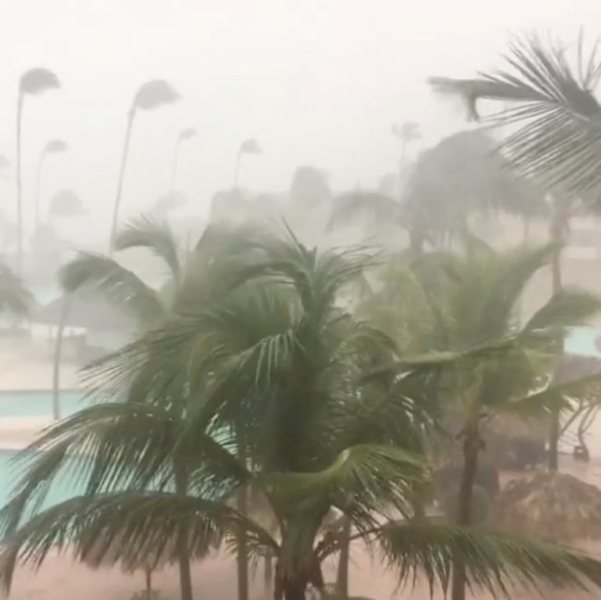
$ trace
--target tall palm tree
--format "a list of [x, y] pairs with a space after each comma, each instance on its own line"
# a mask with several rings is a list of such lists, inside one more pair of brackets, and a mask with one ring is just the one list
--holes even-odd
[[[516, 307], [524, 289], [538, 271], [548, 264], [553, 252], [552, 246], [529, 250], [520, 247], [499, 253], [475, 238], [466, 237], [464, 254], [443, 255], [431, 276], [444, 283], [438, 285], [439, 290], [424, 290], [423, 297], [430, 306], [431, 316], [429, 338], [432, 349], [440, 352], [457, 351], [485, 343], [497, 343], [513, 335], [516, 342], [487, 355], [469, 355], [464, 362], [456, 361], [447, 368], [439, 369], [439, 399], [447, 408], [447, 417], [456, 429], [452, 435], [462, 443], [463, 469], [457, 499], [457, 524], [468, 526], [473, 523], [473, 496], [480, 452], [485, 446], [486, 428], [495, 417], [510, 414], [520, 417], [545, 417], [561, 402], [567, 407], [574, 398], [584, 395], [601, 381], [601, 373], [560, 385], [551, 384], [556, 335], [567, 327], [580, 325], [601, 308], [601, 300], [585, 293], [567, 292], [557, 293], [517, 331], [515, 321]], [[459, 559], [454, 570], [452, 600], [465, 600], [466, 574]]]
[[[594, 49], [587, 57], [581, 36], [575, 57], [568, 57], [565, 47], [556, 42], [546, 46], [536, 38], [515, 41], [511, 45], [505, 69], [473, 79], [451, 79], [444, 77], [434, 77], [429, 80], [435, 89], [443, 93], [459, 94], [465, 98], [469, 119], [480, 120], [477, 104], [481, 98], [509, 103], [509, 107], [488, 118], [495, 124], [510, 124], [513, 131], [504, 138], [502, 152], [520, 174], [533, 179], [553, 197], [550, 224], [550, 237], [557, 242], [551, 266], [553, 292], [557, 293], [562, 287], [560, 250], [567, 233], [570, 217], [578, 210], [596, 211], [599, 207], [599, 196], [596, 192], [601, 184], [600, 125], [601, 107], [593, 92], [601, 76], [601, 67]], [[558, 467], [559, 417], [552, 418], [549, 443], [549, 469], [555, 471]]]
[[196, 129], [192, 128], [184, 128], [180, 133], [177, 139], [172, 160], [171, 174], [170, 179], [170, 188], [172, 191], [176, 179], [179, 157], [180, 150], [182, 143], [189, 140], [193, 138], [197, 135]]
[[120, 207], [131, 138], [135, 116], [139, 110], [147, 111], [151, 111], [163, 106], [173, 104], [181, 99], [179, 93], [167, 82], [163, 80], [152, 80], [141, 85], [135, 95], [127, 116], [127, 122], [125, 135], [114, 207], [111, 231], [111, 247], [117, 230]]
[[[62, 335], [69, 309], [69, 299], [79, 291], [87, 290], [98, 294], [118, 309], [135, 320], [140, 331], [158, 327], [174, 310], [183, 310], [190, 304], [209, 303], [238, 277], [236, 270], [228, 276], [228, 265], [238, 253], [235, 237], [229, 230], [212, 227], [201, 237], [197, 249], [191, 254], [184, 253], [168, 224], [143, 216], [133, 221], [120, 231], [114, 239], [115, 250], [120, 251], [133, 248], [144, 248], [162, 260], [167, 268], [168, 277], [158, 289], [152, 288], [133, 272], [125, 268], [110, 256], [82, 252], [62, 269], [60, 277], [66, 299], [55, 350], [54, 386], [55, 412], [58, 405], [60, 356]], [[183, 600], [191, 599], [190, 555], [183, 549], [175, 554], [179, 565]], [[180, 471], [175, 461], [175, 484], [184, 490], [187, 484], [186, 474]], [[180, 430], [185, 420], [185, 413], [170, 416], [178, 419]], [[157, 424], [164, 428], [164, 421]]]
[[[244, 530], [249, 551], [258, 556], [270, 550], [276, 558], [275, 600], [305, 600], [309, 588], [326, 591], [321, 564], [340, 549], [338, 537], [319, 533], [321, 524], [334, 507], [352, 520], [354, 541], [370, 541], [403, 581], [423, 572], [431, 584], [447, 589], [452, 562], [460, 552], [469, 580], [480, 587], [507, 593], [509, 582], [541, 580], [578, 587], [584, 579], [601, 586], [599, 562], [566, 549], [462, 527], [412, 519], [411, 496], [428, 475], [419, 453], [420, 438], [414, 426], [423, 419], [418, 403], [401, 390], [391, 395], [389, 386], [363, 382], [368, 369], [391, 355], [393, 347], [385, 335], [339, 308], [339, 294], [363, 270], [365, 258], [355, 253], [320, 253], [305, 248], [294, 240], [262, 240], [248, 248], [258, 260], [250, 269], [243, 268], [229, 294], [208, 305], [186, 304], [186, 309], [89, 372], [90, 382], [109, 403], [93, 405], [50, 429], [30, 449], [27, 470], [3, 516], [8, 531], [0, 562], [4, 584], [9, 586], [17, 561], [41, 563], [53, 548], [64, 548], [67, 536], [76, 555], [83, 560], [93, 547], [98, 556], [98, 538], [112, 551], [118, 539], [122, 555], [142, 557], [162, 548], [174, 548], [174, 532], [186, 532], [178, 541], [190, 553], [222, 535], [235, 548]], [[29, 509], [40, 504], [51, 482], [66, 466], [86, 483], [86, 493], [50, 508], [28, 519]], [[253, 489], [277, 517], [278, 532], [273, 536], [261, 522], [232, 508], [232, 500], [240, 488]], [[186, 493], [177, 493], [174, 469], [176, 463], [186, 467], [189, 484]], [[185, 412], [185, 430], [172, 437], [169, 433], [180, 410]], [[236, 453], [239, 434], [245, 437], [247, 455], [243, 458]]]
[[262, 150], [257, 141], [253, 138], [250, 138], [243, 141], [240, 146], [236, 155], [236, 159], [234, 172], [233, 183], [233, 187], [236, 188], [238, 187], [239, 176], [241, 160], [244, 155], [252, 155], [261, 154]]
[[57, 154], [66, 152], [68, 148], [67, 144], [63, 141], [58, 139], [53, 139], [46, 144], [40, 153], [36, 175], [35, 206], [35, 231], [37, 231], [40, 222], [39, 209], [42, 173], [46, 157], [50, 154]]
[[494, 153], [494, 144], [488, 136], [478, 131], [464, 131], [445, 138], [435, 146], [423, 152], [413, 166], [407, 178], [400, 201], [384, 194], [372, 192], [352, 192], [341, 196], [335, 201], [330, 222], [330, 227], [362, 218], [379, 230], [386, 225], [395, 225], [406, 230], [409, 236], [409, 244], [415, 254], [421, 253], [426, 242], [439, 247], [462, 232], [474, 215], [488, 215], [500, 211], [516, 214], [542, 212], [545, 197], [534, 186], [517, 179], [508, 171], [506, 161]]
[[19, 85], [17, 107], [16, 142], [16, 173], [17, 195], [17, 224], [18, 228], [17, 245], [17, 271], [21, 273], [22, 263], [23, 231], [22, 200], [21, 143], [22, 116], [24, 101], [27, 96], [39, 95], [49, 90], [60, 88], [60, 83], [57, 77], [52, 71], [42, 68], [34, 68], [24, 72], [20, 78]]

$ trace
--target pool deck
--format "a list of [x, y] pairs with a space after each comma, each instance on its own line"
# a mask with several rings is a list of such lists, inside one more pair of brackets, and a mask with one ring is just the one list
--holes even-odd
[[[50, 391], [52, 387], [53, 373], [53, 344], [47, 340], [3, 335], [0, 341], [0, 392]], [[46, 427], [52, 423], [52, 419], [48, 417], [0, 417], [0, 449], [20, 449], [27, 445]], [[71, 357], [67, 355], [61, 364], [61, 389], [68, 390], [77, 389], [79, 385], [78, 372], [79, 367]]]

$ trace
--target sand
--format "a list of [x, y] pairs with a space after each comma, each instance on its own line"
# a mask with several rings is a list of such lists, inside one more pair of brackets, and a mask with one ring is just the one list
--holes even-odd
[[[36, 573], [29, 567], [20, 567], [16, 572], [10, 599], [15, 600], [128, 600], [145, 585], [143, 574], [126, 575], [117, 568], [91, 569], [75, 562], [69, 556], [51, 556]], [[0, 345], [0, 390], [51, 390], [52, 374], [52, 344], [43, 339], [28, 340], [15, 338]], [[351, 594], [377, 600], [429, 600], [430, 594], [423, 584], [414, 589], [397, 589], [395, 575], [371, 558], [363, 547], [353, 547], [350, 582]], [[231, 556], [219, 554], [194, 564], [192, 569], [195, 598], [199, 600], [236, 600], [236, 583], [235, 562]], [[0, 448], [23, 448], [51, 421], [47, 418], [28, 417], [0, 418]], [[179, 599], [177, 568], [168, 567], [154, 575], [154, 587], [161, 592], [166, 600]], [[593, 484], [601, 486], [601, 460], [585, 465], [568, 460], [561, 468]], [[578, 594], [561, 590], [548, 590], [543, 593], [544, 600], [601, 600], [601, 592], [593, 594]], [[71, 389], [77, 386], [77, 366], [74, 357], [67, 356], [61, 369], [61, 383], [64, 388]], [[266, 600], [272, 596], [264, 594], [260, 573], [257, 575], [250, 600]], [[511, 600], [532, 600], [541, 596], [535, 594], [516, 591]], [[325, 570], [326, 580], [335, 580], [335, 565], [328, 565]], [[601, 554], [601, 544], [587, 544], [587, 551]], [[472, 600], [490, 600], [490, 596], [476, 593]], [[601, 434], [601, 422], [595, 425], [595, 433]], [[437, 593], [434, 598], [443, 599], [443, 594]]]

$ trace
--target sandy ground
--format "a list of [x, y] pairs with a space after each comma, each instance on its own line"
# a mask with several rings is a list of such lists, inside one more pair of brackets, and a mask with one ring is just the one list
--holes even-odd
[[[133, 594], [143, 588], [144, 580], [142, 573], [128, 575], [115, 568], [94, 570], [75, 563], [67, 556], [52, 556], [35, 574], [28, 566], [17, 569], [10, 598], [14, 600], [129, 600]], [[52, 388], [52, 344], [40, 338], [34, 340], [16, 339], [0, 340], [0, 390], [44, 390]], [[363, 548], [355, 547], [352, 552], [351, 591], [352, 595], [379, 600], [428, 600], [431, 596], [425, 585], [397, 590], [395, 575], [373, 560]], [[236, 600], [235, 563], [231, 556], [218, 555], [193, 564], [194, 597], [201, 600]], [[48, 418], [0, 418], [0, 448], [21, 448], [34, 438], [41, 429], [51, 422]], [[170, 566], [154, 575], [154, 587], [161, 592], [166, 600], [179, 599], [177, 570]], [[514, 593], [512, 600], [531, 600], [542, 596], [546, 600], [601, 600], [601, 592], [593, 594], [577, 594], [563, 590], [547, 590], [540, 596], [532, 593]], [[588, 466], [571, 462], [563, 467], [583, 479], [601, 487], [601, 460]], [[61, 383], [64, 388], [77, 388], [77, 369], [75, 357], [66, 355], [61, 370]], [[259, 573], [251, 595], [252, 600], [265, 600], [270, 597], [264, 592]], [[326, 569], [326, 579], [333, 580], [336, 572], [332, 566]], [[490, 600], [489, 595], [475, 594], [472, 600]], [[589, 543], [587, 550], [601, 552], [601, 544], [591, 547]], [[601, 422], [596, 425], [597, 438], [601, 441]], [[434, 598], [443, 599], [442, 593], [436, 593]]]

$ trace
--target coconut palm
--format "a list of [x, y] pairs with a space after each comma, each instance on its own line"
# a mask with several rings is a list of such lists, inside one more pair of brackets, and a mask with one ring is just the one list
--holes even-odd
[[[563, 402], [567, 406], [576, 397], [582, 397], [601, 381], [601, 373], [561, 384], [551, 383], [556, 334], [567, 327], [579, 325], [601, 308], [601, 301], [587, 293], [565, 292], [556, 294], [529, 319], [520, 329], [516, 329], [515, 310], [524, 288], [538, 271], [548, 264], [553, 252], [552, 246], [529, 250], [520, 248], [498, 253], [479, 240], [468, 236], [464, 241], [464, 253], [431, 257], [434, 269], [429, 275], [438, 281], [438, 289], [424, 290], [422, 297], [430, 309], [430, 330], [426, 337], [431, 348], [440, 352], [455, 351], [515, 336], [515, 343], [488, 355], [469, 356], [464, 362], [458, 361], [439, 371], [439, 401], [446, 405], [446, 422], [456, 429], [452, 433], [462, 446], [463, 469], [456, 500], [456, 519], [460, 525], [471, 525], [474, 517], [474, 494], [479, 455], [486, 444], [486, 430], [491, 420], [499, 416], [546, 417], [551, 409]], [[452, 600], [465, 600], [466, 579], [462, 563], [458, 560], [455, 568], [452, 590]], [[391, 296], [390, 292], [380, 298], [387, 303]]]
[[241, 160], [244, 155], [261, 154], [262, 150], [257, 141], [253, 138], [250, 138], [243, 141], [240, 146], [237, 153], [234, 172], [233, 185], [234, 189], [238, 187], [239, 176]]
[[[68, 322], [69, 314], [70, 296], [85, 289], [94, 291], [134, 319], [140, 327], [148, 327], [155, 324], [164, 318], [167, 308], [165, 304], [166, 300], [159, 291], [146, 284], [138, 275], [122, 266], [111, 257], [93, 253], [80, 253], [69, 263], [62, 268], [60, 275], [61, 286], [64, 293], [56, 337], [53, 366], [53, 414], [56, 419], [60, 418], [60, 367], [64, 330]], [[169, 277], [167, 288], [174, 288], [181, 271], [181, 258], [175, 237], [167, 224], [147, 217], [142, 217], [133, 221], [115, 237], [114, 246], [117, 251], [137, 247], [146, 248], [163, 260], [168, 269]], [[67, 194], [69, 200], [71, 195]]]
[[512, 176], [503, 158], [494, 154], [494, 144], [488, 136], [478, 131], [465, 131], [447, 137], [434, 147], [423, 152], [413, 166], [407, 178], [400, 201], [385, 194], [370, 192], [352, 192], [341, 196], [335, 201], [330, 220], [330, 228], [363, 217], [376, 230], [392, 225], [406, 230], [409, 236], [409, 243], [414, 253], [421, 253], [426, 242], [439, 247], [464, 230], [473, 215], [487, 216], [502, 211], [507, 213], [532, 216], [544, 214], [544, 196], [535, 187]]
[[174, 189], [173, 188], [176, 178], [177, 170], [179, 158], [180, 148], [183, 142], [187, 141], [193, 138], [197, 135], [196, 129], [192, 128], [184, 128], [178, 136], [175, 147], [172, 162], [171, 174], [170, 181], [170, 189]]
[[[81, 560], [103, 539], [107, 550], [119, 539], [122, 555], [151, 556], [173, 544], [174, 532], [186, 532], [179, 540], [189, 555], [221, 535], [235, 548], [243, 530], [248, 551], [257, 557], [270, 550], [276, 558], [275, 600], [304, 600], [309, 588], [326, 591], [321, 563], [340, 549], [337, 536], [319, 534], [321, 524], [334, 507], [353, 522], [353, 541], [370, 541], [402, 581], [422, 571], [433, 586], [448, 587], [451, 566], [459, 552], [472, 584], [507, 593], [509, 582], [542, 580], [564, 585], [601, 584], [599, 562], [566, 549], [412, 517], [411, 496], [428, 475], [419, 454], [420, 437], [414, 426], [424, 418], [418, 404], [402, 390], [364, 381], [366, 372], [391, 354], [393, 347], [385, 335], [341, 309], [337, 301], [342, 290], [363, 270], [366, 258], [356, 253], [319, 252], [302, 247], [295, 239], [263, 239], [250, 248], [256, 260], [242, 269], [230, 293], [209, 304], [187, 303], [185, 310], [89, 371], [90, 383], [108, 403], [93, 405], [50, 429], [24, 455], [28, 468], [3, 516], [9, 532], [2, 550], [2, 578], [8, 586], [17, 561], [41, 563], [52, 550], [70, 546]], [[86, 493], [29, 517], [31, 508], [38, 506], [50, 483], [67, 465], [73, 476], [87, 482]], [[259, 521], [231, 507], [239, 489], [253, 489], [277, 517], [278, 531], [273, 536]], [[176, 493], [175, 467], [185, 467], [189, 483], [186, 493]], [[239, 456], [240, 436], [244, 437], [245, 456]]]
[[34, 68], [24, 72], [21, 76], [19, 86], [17, 108], [16, 153], [16, 173], [17, 195], [17, 224], [18, 228], [17, 245], [17, 271], [21, 272], [22, 262], [23, 228], [22, 203], [21, 145], [22, 114], [25, 98], [29, 96], [39, 95], [49, 90], [60, 88], [60, 83], [57, 77], [52, 71], [42, 68]]
[[112, 247], [118, 224], [119, 213], [131, 138], [135, 116], [139, 110], [147, 111], [151, 111], [166, 105], [173, 104], [181, 99], [179, 93], [167, 82], [163, 80], [152, 80], [141, 85], [135, 95], [128, 113], [126, 131], [125, 135], [114, 207], [111, 234], [110, 238]]
[[46, 144], [42, 150], [39, 157], [36, 178], [35, 205], [35, 231], [37, 231], [40, 222], [39, 207], [41, 188], [42, 173], [46, 157], [50, 154], [57, 154], [66, 152], [68, 148], [67, 144], [63, 141], [58, 139], [53, 139]]
[[[513, 131], [503, 140], [502, 149], [504, 154], [518, 172], [533, 179], [546, 190], [552, 193], [550, 235], [557, 243], [557, 251], [552, 262], [552, 285], [554, 293], [561, 289], [560, 242], [565, 240], [570, 218], [576, 211], [597, 210], [599, 206], [597, 189], [601, 179], [601, 161], [599, 157], [599, 118], [601, 106], [592, 93], [601, 75], [601, 68], [594, 49], [587, 57], [581, 36], [574, 59], [567, 57], [566, 49], [557, 42], [546, 46], [536, 38], [515, 41], [511, 45], [505, 69], [470, 80], [435, 77], [430, 80], [435, 89], [443, 93], [460, 94], [466, 101], [469, 117], [478, 121], [480, 116], [476, 105], [481, 98], [509, 103], [509, 107], [491, 117], [493, 124], [511, 124]], [[552, 471], [558, 469], [558, 444], [560, 427], [557, 415], [552, 421], [549, 439], [549, 466]]]
[[398, 186], [398, 190], [399, 195], [402, 193], [403, 185], [405, 179], [407, 163], [407, 149], [410, 144], [422, 138], [418, 123], [411, 121], [404, 121], [401, 125], [393, 124], [391, 127], [391, 133], [401, 142], [401, 155], [399, 163], [397, 180]]

